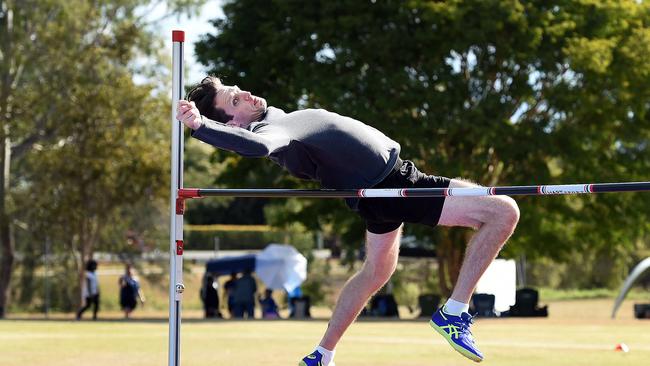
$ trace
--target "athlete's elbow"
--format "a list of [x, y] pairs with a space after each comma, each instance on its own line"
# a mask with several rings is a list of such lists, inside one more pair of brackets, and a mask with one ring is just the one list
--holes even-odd
[[266, 146], [260, 145], [262, 146], [257, 146], [254, 148], [250, 149], [246, 151], [240, 152], [240, 156], [241, 155], [245, 157], [256, 158], [262, 158], [267, 157], [270, 155], [270, 151]]

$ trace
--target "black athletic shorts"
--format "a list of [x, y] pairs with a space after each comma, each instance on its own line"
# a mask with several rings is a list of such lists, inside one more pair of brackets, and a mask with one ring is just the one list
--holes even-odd
[[[440, 217], [445, 197], [408, 197], [404, 198], [363, 198], [358, 201], [358, 214], [365, 219], [368, 231], [377, 234], [390, 232], [398, 228], [403, 222], [412, 223], [418, 223], [430, 226], [437, 226]], [[450, 182], [449, 178], [424, 174], [417, 169], [412, 161], [407, 160], [403, 161], [398, 160], [394, 170], [382, 181], [371, 188], [447, 188]]]

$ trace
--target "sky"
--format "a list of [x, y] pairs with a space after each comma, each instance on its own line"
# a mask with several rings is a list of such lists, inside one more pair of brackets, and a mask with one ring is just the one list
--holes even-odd
[[[162, 35], [169, 35], [169, 42], [165, 43], [170, 55], [172, 46], [171, 38], [172, 30], [183, 30], [185, 33], [184, 55], [185, 53], [185, 85], [197, 83], [204, 77], [206, 72], [204, 68], [201, 64], [197, 63], [194, 51], [194, 43], [200, 40], [200, 35], [208, 33], [214, 33], [215, 29], [208, 21], [215, 18], [223, 17], [222, 4], [224, 0], [208, 0], [199, 13], [198, 17], [189, 18], [184, 16], [179, 18], [175, 17], [170, 17], [162, 21], [159, 26]], [[167, 8], [163, 5], [159, 5], [150, 15], [154, 19], [158, 18], [165, 14]]]

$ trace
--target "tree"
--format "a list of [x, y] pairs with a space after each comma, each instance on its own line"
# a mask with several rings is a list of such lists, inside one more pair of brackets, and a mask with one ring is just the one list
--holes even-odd
[[[30, 232], [30, 238], [43, 239], [46, 234], [59, 243], [65, 241], [63, 253], [74, 259], [73, 272], [81, 273], [79, 262], [88, 258], [110, 225], [120, 220], [116, 213], [121, 206], [143, 200], [164, 199], [165, 152], [159, 141], [165, 138], [169, 107], [166, 95], [160, 93], [161, 74], [154, 83], [148, 77], [163, 69], [159, 51], [160, 40], [146, 18], [146, 6], [155, 6], [163, 1], [125, 0], [112, 1], [50, 0], [0, 0], [0, 122], [0, 148], [4, 153], [0, 156], [0, 317], [4, 317], [14, 261], [14, 229], [17, 224]], [[204, 0], [169, 0], [171, 14], [195, 10]], [[152, 64], [143, 65], [135, 61], [142, 57], [152, 58]], [[146, 81], [135, 83], [136, 75]]]
[[[650, 4], [634, 1], [444, 1], [318, 1], [306, 6], [300, 1], [269, 1], [265, 7], [256, 7], [253, 0], [238, 0], [224, 4], [224, 19], [214, 19], [215, 33], [206, 35], [196, 48], [199, 59], [217, 75], [267, 98], [270, 104], [285, 109], [320, 107], [359, 119], [387, 133], [402, 144], [402, 157], [414, 159], [423, 171], [468, 178], [484, 185], [515, 185], [644, 180], [650, 160], [648, 102], [650, 61], [644, 56], [650, 47]], [[646, 208], [650, 200], [645, 194], [616, 194], [584, 197], [518, 198], [522, 213], [519, 228], [503, 254], [565, 258], [577, 250], [628, 248], [649, 229]], [[313, 228], [328, 223], [352, 245], [362, 241], [359, 221], [333, 202], [304, 200], [298, 206], [289, 201], [284, 203], [297, 208], [277, 220], [298, 220]], [[468, 232], [406, 227], [424, 243], [435, 244], [441, 263], [441, 291], [448, 294], [458, 271]], [[306, 186], [287, 177], [276, 168], [258, 161], [229, 158], [229, 172], [220, 177], [222, 183], [259, 185]], [[217, 152], [218, 160], [227, 155]]]

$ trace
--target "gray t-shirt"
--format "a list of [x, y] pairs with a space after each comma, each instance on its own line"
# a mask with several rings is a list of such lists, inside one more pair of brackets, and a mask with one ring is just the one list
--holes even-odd
[[298, 178], [319, 181], [324, 188], [335, 189], [346, 189], [369, 188], [382, 181], [392, 170], [399, 156], [400, 145], [376, 129], [357, 120], [321, 109], [308, 109], [287, 113], [277, 108], [269, 107], [263, 121], [253, 123], [246, 129], [228, 126], [202, 117], [203, 123], [197, 130], [193, 131], [192, 136], [213, 146], [234, 152], [246, 157], [268, 157]]

